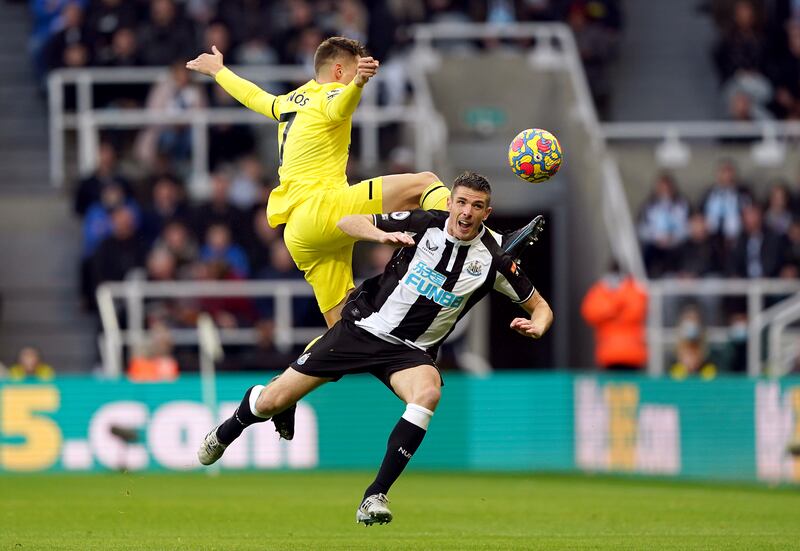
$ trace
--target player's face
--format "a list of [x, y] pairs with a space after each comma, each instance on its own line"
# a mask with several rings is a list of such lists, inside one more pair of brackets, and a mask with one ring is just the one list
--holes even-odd
[[454, 188], [448, 201], [448, 210], [450, 214], [447, 228], [451, 236], [463, 241], [469, 241], [476, 237], [484, 220], [488, 217], [492, 210], [488, 203], [490, 198], [487, 193], [460, 186]]

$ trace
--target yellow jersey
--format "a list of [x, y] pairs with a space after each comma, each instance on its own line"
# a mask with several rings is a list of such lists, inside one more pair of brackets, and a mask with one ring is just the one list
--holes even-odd
[[280, 185], [270, 193], [267, 210], [268, 223], [273, 227], [286, 223], [292, 209], [313, 195], [329, 189], [347, 187], [346, 168], [349, 153], [352, 116], [360, 100], [362, 88], [352, 82], [346, 85], [336, 82], [321, 84], [312, 80], [287, 94], [278, 96], [272, 95], [224, 67], [214, 78], [229, 94], [250, 109], [278, 121], [279, 173]]

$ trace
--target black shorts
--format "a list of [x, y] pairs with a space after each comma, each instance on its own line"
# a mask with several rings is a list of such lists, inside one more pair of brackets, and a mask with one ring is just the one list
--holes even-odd
[[376, 377], [391, 389], [389, 381], [391, 375], [398, 371], [422, 365], [432, 365], [438, 370], [435, 362], [427, 352], [400, 344], [386, 342], [357, 326], [351, 321], [342, 319], [338, 322], [289, 366], [293, 369], [304, 374], [316, 377], [330, 378], [337, 382], [344, 375], [360, 373], [369, 373]]

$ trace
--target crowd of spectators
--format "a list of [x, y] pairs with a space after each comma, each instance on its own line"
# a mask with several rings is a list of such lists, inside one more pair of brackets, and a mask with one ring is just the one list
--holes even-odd
[[637, 222], [639, 237], [648, 274], [651, 278], [668, 277], [698, 278], [705, 277], [761, 278], [800, 278], [800, 201], [793, 194], [788, 184], [782, 181], [773, 181], [764, 197], [757, 196], [747, 184], [742, 182], [732, 161], [726, 160], [720, 163], [713, 181], [699, 202], [692, 204], [679, 190], [674, 178], [668, 173], [662, 173], [657, 178], [652, 192], [640, 209]]
[[800, 10], [797, 3], [790, 0], [778, 0], [767, 2], [755, 0], [718, 0], [712, 3], [714, 17], [718, 32], [718, 39], [713, 51], [713, 57], [721, 89], [723, 109], [730, 119], [746, 121], [773, 119], [800, 119]]
[[[74, 211], [83, 223], [83, 252], [80, 267], [82, 296], [87, 309], [93, 311], [95, 291], [100, 282], [123, 280], [137, 274], [151, 281], [231, 281], [249, 279], [303, 279], [285, 247], [280, 231], [269, 227], [265, 215], [267, 198], [273, 183], [257, 159], [251, 156], [241, 157], [236, 163], [212, 172], [209, 197], [201, 202], [188, 199], [184, 182], [172, 172], [157, 173], [143, 182], [130, 182], [119, 166], [115, 144], [104, 140], [100, 146], [98, 169], [77, 183], [74, 196]], [[157, 336], [148, 353], [163, 354], [170, 349], [169, 330], [196, 327], [199, 312], [209, 312], [220, 328], [255, 327], [259, 330], [259, 350], [273, 347], [271, 326], [274, 307], [270, 299], [218, 298], [208, 297], [195, 300], [155, 300], [146, 302], [146, 325]], [[294, 305], [295, 319], [299, 325], [324, 326], [314, 299], [298, 299]]]
[[[800, 198], [785, 181], [773, 181], [764, 194], [757, 194], [752, 187], [742, 180], [732, 160], [722, 160], [717, 167], [715, 177], [698, 202], [693, 203], [682, 194], [673, 176], [667, 172], [658, 175], [650, 195], [641, 207], [637, 218], [637, 230], [649, 278], [699, 279], [704, 278], [741, 278], [745, 279], [778, 278], [796, 280], [800, 277]], [[691, 300], [673, 297], [663, 303], [666, 323], [676, 322], [680, 338], [673, 373], [679, 377], [702, 372], [709, 377], [720, 366], [728, 371], [745, 371], [747, 330], [746, 303], [742, 298], [707, 295]], [[728, 326], [728, 341], [723, 347], [707, 347], [702, 328], [710, 324]], [[781, 297], [775, 296], [767, 299], [767, 305]]]
[[[347, 0], [90, 0], [32, 0], [33, 26], [31, 48], [37, 75], [42, 80], [49, 70], [64, 67], [105, 67], [166, 66], [187, 61], [214, 44], [226, 55], [226, 62], [239, 65], [270, 64], [304, 65], [312, 72], [315, 48], [326, 36], [341, 35], [367, 43], [370, 54], [382, 61], [382, 73], [400, 72], [411, 40], [411, 26], [426, 22], [489, 22], [499, 24], [534, 21], [563, 21], [572, 26], [597, 104], [603, 109], [610, 93], [606, 67], [612, 58], [622, 25], [622, 17], [618, 0]], [[116, 88], [107, 94], [106, 102], [143, 102], [140, 88], [135, 87]], [[510, 46], [507, 42], [487, 40], [474, 45], [480, 48]], [[402, 97], [402, 91], [388, 90], [385, 95]]]

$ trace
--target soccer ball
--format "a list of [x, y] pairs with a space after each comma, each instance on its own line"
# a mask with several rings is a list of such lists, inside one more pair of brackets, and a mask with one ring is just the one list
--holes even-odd
[[562, 164], [562, 153], [560, 145], [555, 136], [546, 130], [533, 128], [524, 130], [513, 139], [509, 147], [508, 158], [512, 171], [520, 178], [531, 183], [542, 183], [556, 174]]

